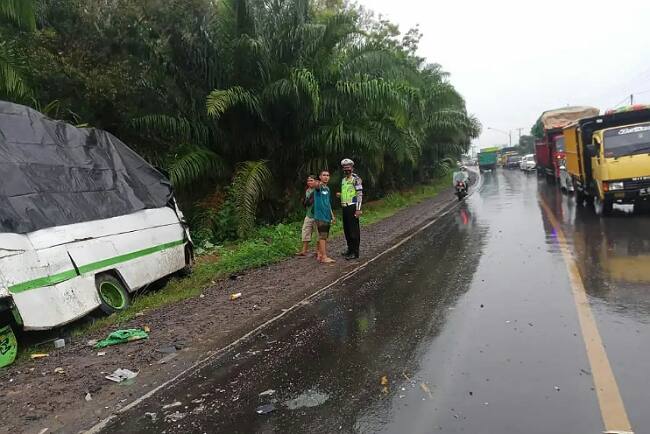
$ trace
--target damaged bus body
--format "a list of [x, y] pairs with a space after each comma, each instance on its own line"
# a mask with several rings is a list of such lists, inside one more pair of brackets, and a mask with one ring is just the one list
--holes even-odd
[[98, 308], [109, 313], [128, 307], [130, 293], [190, 265], [192, 261], [192, 247], [188, 229], [182, 214], [176, 205], [171, 185], [167, 178], [119, 140], [105, 131], [79, 128], [50, 119], [27, 107], [0, 101], [0, 257], [0, 327], [4, 327], [11, 317], [26, 330], [42, 330], [56, 327], [75, 320]]

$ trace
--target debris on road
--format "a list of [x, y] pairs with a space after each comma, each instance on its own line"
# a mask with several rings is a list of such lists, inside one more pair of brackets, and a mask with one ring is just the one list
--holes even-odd
[[64, 348], [65, 346], [65, 339], [57, 339], [55, 340], [54, 341], [54, 347], [57, 349]]
[[30, 355], [30, 359], [35, 360], [35, 359], [39, 359], [47, 357], [49, 357], [49, 353], [35, 353]]
[[105, 351], [101, 351], [97, 353], [97, 356], [105, 356], [106, 354], [106, 352]]
[[274, 404], [267, 404], [265, 405], [260, 406], [256, 409], [256, 413], [262, 415], [267, 414], [273, 412], [276, 408]]
[[285, 402], [284, 404], [291, 410], [302, 408], [309, 408], [318, 406], [326, 402], [329, 398], [328, 394], [323, 393], [310, 389], [300, 395], [296, 398]]
[[177, 353], [173, 352], [175, 353], [170, 353], [161, 358], [157, 363], [158, 364], [164, 364], [170, 361], [178, 356], [178, 353]]
[[57, 367], [54, 369], [54, 373], [63, 374], [65, 374], [65, 370], [61, 367]]
[[242, 297], [242, 293], [234, 293], [230, 295], [229, 299], [232, 301], [236, 300]]
[[163, 410], [169, 409], [183, 405], [182, 404], [182, 402], [178, 401], [172, 403], [171, 404], [167, 404], [162, 407]]
[[554, 389], [559, 392], [560, 391], [560, 387], [558, 386], [554, 386]]
[[178, 411], [177, 411], [173, 413], [165, 416], [165, 421], [168, 422], [176, 422], [186, 417], [188, 413], [182, 413]]
[[157, 414], [153, 412], [145, 412], [145, 417], [147, 417], [153, 422], [155, 422], [157, 419]]
[[114, 345], [125, 343], [148, 338], [148, 334], [145, 330], [139, 329], [127, 329], [123, 330], [117, 330], [109, 334], [108, 337], [98, 342], [94, 346], [94, 348], [99, 349]]
[[87, 392], [85, 396], [85, 401], [89, 402], [90, 401], [92, 400], [92, 397], [90, 392]]
[[119, 383], [123, 382], [123, 381], [135, 378], [139, 373], [131, 371], [127, 369], [118, 368], [113, 373], [104, 377], [107, 379], [114, 382]]
[[428, 385], [422, 382], [421, 384], [420, 382], [420, 387], [429, 397], [429, 398], [433, 399], [433, 396]]
[[265, 396], [270, 396], [274, 394], [275, 394], [276, 391], [273, 389], [269, 389], [265, 391], [260, 393], [259, 395], [260, 397]]

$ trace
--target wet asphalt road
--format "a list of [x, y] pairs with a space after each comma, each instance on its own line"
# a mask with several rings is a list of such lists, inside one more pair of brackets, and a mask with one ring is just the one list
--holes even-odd
[[650, 432], [650, 356], [650, 216], [622, 212], [602, 220], [538, 178], [515, 170], [484, 174], [484, 187], [463, 205], [389, 255], [383, 257], [314, 302], [299, 308], [252, 340], [120, 416], [103, 432], [184, 433], [522, 433], [533, 434], [602, 433], [604, 425], [568, 276], [555, 228], [545, 216], [542, 203], [553, 212], [574, 255], [627, 413], [636, 433]]

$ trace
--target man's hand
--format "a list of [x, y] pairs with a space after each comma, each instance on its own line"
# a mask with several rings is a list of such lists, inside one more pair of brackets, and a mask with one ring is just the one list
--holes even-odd
[[332, 217], [332, 225], [335, 225], [336, 223], [336, 217]]
[[362, 215], [362, 211], [360, 210], [356, 210], [354, 215], [357, 219], [358, 218]]

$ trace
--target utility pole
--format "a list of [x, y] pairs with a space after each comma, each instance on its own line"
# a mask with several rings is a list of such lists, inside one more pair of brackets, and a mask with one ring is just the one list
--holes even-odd
[[630, 96], [630, 105], [633, 105], [634, 103], [634, 96], [632, 93]]

